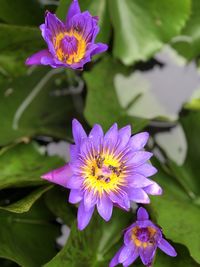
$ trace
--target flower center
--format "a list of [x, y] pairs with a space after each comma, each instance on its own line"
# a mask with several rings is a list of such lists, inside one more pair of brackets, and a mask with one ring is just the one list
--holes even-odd
[[53, 42], [56, 53], [58, 60], [64, 63], [69, 65], [80, 62], [81, 59], [85, 56], [86, 48], [86, 42], [83, 38], [81, 34], [76, 31], [72, 31], [70, 32], [62, 32], [57, 35], [54, 39]]
[[120, 185], [124, 185], [125, 181], [124, 177], [125, 175], [125, 168], [123, 162], [121, 162], [112, 155], [106, 154], [104, 155], [100, 154], [96, 154], [93, 158], [87, 159], [85, 165], [83, 169], [83, 175], [85, 179], [84, 181], [84, 185], [88, 190], [92, 189], [96, 192], [100, 193], [101, 195], [104, 191], [105, 192], [113, 191], [118, 189]]
[[132, 239], [134, 242], [136, 246], [141, 247], [141, 246], [145, 248], [146, 247], [153, 244], [155, 239], [155, 236], [157, 232], [155, 228], [151, 227], [149, 227], [141, 228], [137, 226], [132, 229], [132, 236], [131, 234]]

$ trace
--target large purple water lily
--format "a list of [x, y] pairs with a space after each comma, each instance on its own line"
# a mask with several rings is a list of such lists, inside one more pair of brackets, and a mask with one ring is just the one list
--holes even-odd
[[116, 254], [110, 263], [109, 267], [113, 267], [121, 263], [124, 267], [130, 266], [140, 255], [142, 262], [145, 266], [151, 267], [157, 248], [159, 248], [169, 256], [175, 257], [177, 254], [174, 248], [163, 238], [161, 229], [157, 226], [151, 221], [149, 220], [149, 216], [146, 210], [142, 207], [138, 209], [137, 217], [137, 221], [128, 228], [126, 230], [124, 234], [124, 243], [120, 250]]
[[87, 11], [81, 13], [79, 5], [78, 0], [73, 0], [67, 15], [66, 22], [64, 23], [57, 18], [56, 15], [49, 13], [51, 12], [46, 12], [45, 23], [40, 26], [41, 31], [43, 37], [47, 44], [48, 48], [37, 53], [33, 55], [26, 60], [26, 65], [49, 65], [54, 68], [65, 67], [75, 69], [82, 69], [85, 64], [91, 60], [92, 56], [103, 52], [107, 50], [108, 46], [104, 44], [100, 43], [95, 43], [96, 37], [99, 31], [98, 21], [98, 17], [94, 17]]
[[150, 203], [148, 194], [157, 195], [161, 194], [162, 190], [157, 183], [147, 178], [156, 173], [156, 169], [147, 161], [152, 157], [152, 153], [144, 151], [144, 147], [147, 142], [149, 135], [145, 132], [137, 134], [131, 137], [131, 128], [129, 125], [118, 130], [117, 124], [115, 124], [109, 129], [105, 135], [100, 125], [95, 124], [88, 136], [86, 134], [80, 123], [76, 120], [73, 120], [73, 135], [75, 144], [71, 146], [71, 152], [70, 150], [71, 159], [69, 163], [63, 167], [43, 175], [42, 178], [70, 189], [69, 203], [79, 203], [78, 214], [78, 228], [82, 231], [88, 224], [96, 206], [99, 214], [106, 221], [110, 220], [112, 213], [113, 205], [121, 207], [122, 209], [129, 210], [131, 201], [139, 203]]

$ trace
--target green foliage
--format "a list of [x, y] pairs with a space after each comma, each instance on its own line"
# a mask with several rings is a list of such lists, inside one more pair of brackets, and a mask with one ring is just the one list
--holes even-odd
[[[38, 27], [44, 22], [45, 9], [55, 10], [56, 13], [64, 22], [71, 0], [54, 1], [24, 0], [0, 0], [0, 162], [0, 266], [5, 267], [21, 266], [26, 267], [64, 267], [105, 267], [122, 244], [123, 230], [135, 220], [135, 214], [124, 212], [116, 208], [111, 221], [105, 222], [97, 213], [84, 231], [77, 231], [77, 206], [68, 203], [68, 190], [59, 186], [53, 186], [41, 179], [41, 175], [64, 164], [62, 158], [43, 153], [49, 143], [66, 140], [71, 141], [71, 120], [78, 117], [88, 132], [93, 124], [98, 123], [106, 130], [116, 121], [120, 127], [130, 124], [135, 132], [141, 131], [147, 127], [152, 136], [149, 146], [159, 155], [154, 164], [159, 168], [155, 179], [163, 188], [164, 192], [163, 196], [151, 197], [152, 202], [148, 207], [152, 219], [162, 227], [166, 238], [173, 244], [179, 255], [174, 259], [158, 251], [153, 267], [196, 267], [200, 265], [200, 209], [200, 191], [199, 168], [200, 148], [199, 143], [200, 121], [200, 99], [196, 92], [192, 98], [188, 94], [183, 103], [183, 110], [177, 116], [177, 120], [183, 127], [188, 147], [185, 162], [180, 165], [168, 158], [167, 153], [158, 146], [154, 134], [173, 128], [177, 123], [168, 121], [160, 114], [151, 121], [145, 114], [142, 118], [132, 116], [130, 110], [140, 98], [140, 94], [133, 98], [131, 90], [137, 92], [144, 84], [137, 81], [137, 73], [144, 71], [147, 77], [150, 72], [160, 67], [160, 74], [165, 60], [155, 54], [167, 44], [189, 61], [198, 59], [200, 52], [200, 0], [79, 0], [82, 11], [89, 10], [93, 16], [99, 16], [100, 31], [96, 41], [109, 44], [109, 49], [106, 54], [102, 54], [85, 67], [84, 72], [50, 68], [46, 66], [28, 68], [25, 64], [26, 58], [38, 51], [47, 47]], [[70, 229], [69, 238], [63, 248], [57, 249], [56, 240], [61, 233], [61, 225], [67, 225]], [[120, 75], [128, 79], [132, 75], [136, 75], [136, 81], [130, 82], [130, 91], [125, 91], [126, 79], [118, 79]], [[170, 101], [173, 102], [176, 96], [170, 85], [170, 75], [169, 78]], [[162, 87], [162, 75], [158, 75], [156, 82]], [[157, 88], [152, 88], [152, 97], [156, 92]], [[142, 266], [139, 260], [133, 266]], [[148, 105], [144, 105], [144, 110], [148, 112]], [[123, 99], [127, 99], [127, 104], [123, 105]], [[165, 99], [158, 103], [161, 107]]]
[[58, 235], [59, 231], [58, 227], [52, 223], [53, 216], [48, 211], [45, 205], [41, 202], [32, 208], [30, 212], [21, 214], [17, 214], [4, 211], [0, 211], [0, 240], [1, 244], [0, 253], [0, 257], [12, 260], [19, 264], [20, 266], [29, 267], [36, 267], [41, 266], [52, 257], [56, 254], [55, 245], [55, 239]]
[[32, 143], [33, 144], [19, 144], [7, 149], [7, 150], [0, 151], [0, 163], [1, 167], [0, 172], [0, 188], [2, 189], [14, 186], [15, 187], [37, 185], [42, 184], [45, 182], [39, 177], [43, 174], [49, 171], [49, 169], [56, 168], [64, 162], [57, 157], [47, 157], [43, 155], [39, 152], [36, 144]]

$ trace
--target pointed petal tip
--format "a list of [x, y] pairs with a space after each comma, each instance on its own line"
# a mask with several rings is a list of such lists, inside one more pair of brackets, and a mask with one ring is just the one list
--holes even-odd
[[52, 173], [50, 171], [49, 173], [43, 174], [41, 177], [41, 178], [46, 180], [51, 181], [52, 177]]

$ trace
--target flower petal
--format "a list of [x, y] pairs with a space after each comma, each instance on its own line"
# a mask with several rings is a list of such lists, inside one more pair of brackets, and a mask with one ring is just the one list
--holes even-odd
[[147, 187], [148, 186], [152, 184], [153, 182], [150, 180], [146, 178], [142, 175], [135, 173], [137, 174], [130, 175], [132, 176], [127, 177], [128, 183], [130, 187], [139, 188]]
[[128, 125], [122, 128], [118, 131], [118, 142], [117, 151], [119, 152], [120, 150], [126, 146], [131, 136], [131, 127], [132, 126]]
[[144, 248], [142, 247], [139, 248], [139, 253], [142, 261], [145, 266], [148, 265], [146, 266], [150, 266], [154, 258], [154, 257], [156, 251], [156, 247], [153, 245], [148, 245], [148, 246]]
[[119, 205], [122, 209], [129, 210], [130, 206], [130, 203], [127, 193], [121, 190], [122, 191], [115, 192], [117, 193], [111, 192], [109, 193], [109, 197], [111, 201], [115, 204]]
[[82, 180], [81, 177], [74, 175], [70, 176], [67, 180], [67, 188], [72, 189], [78, 189], [80, 188], [82, 184]]
[[94, 55], [102, 53], [108, 50], [108, 45], [106, 45], [108, 44], [99, 43], [95, 44], [96, 46], [96, 48], [92, 50], [91, 55], [91, 56], [95, 56]]
[[120, 248], [119, 250], [115, 255], [109, 264], [109, 267], [114, 267], [119, 264], [119, 260], [118, 259], [121, 252], [123, 248], [124, 247]]
[[69, 197], [69, 202], [73, 204], [75, 204], [81, 201], [83, 197], [83, 193], [79, 190], [76, 189], [72, 189], [70, 192]]
[[140, 221], [148, 220], [149, 219], [149, 215], [145, 208], [141, 207], [140, 207], [137, 212], [137, 220]]
[[173, 257], [177, 256], [177, 252], [175, 250], [168, 241], [163, 238], [162, 238], [158, 245], [158, 246], [162, 251], [168, 255]]
[[150, 203], [150, 200], [148, 196], [145, 191], [139, 188], [135, 189], [131, 188], [128, 191], [128, 195], [130, 199], [131, 200], [137, 203], [142, 203], [146, 204]]
[[124, 246], [123, 249], [122, 249], [118, 259], [120, 264], [121, 263], [122, 263], [128, 259], [134, 250], [136, 248], [132, 245], [128, 245], [130, 246]]
[[80, 145], [82, 139], [86, 138], [87, 136], [82, 126], [78, 121], [79, 120], [73, 119], [72, 124], [72, 128], [73, 136], [74, 140], [77, 145]]
[[72, 145], [71, 143], [70, 148], [70, 157], [71, 161], [72, 161], [76, 160], [78, 155], [79, 149], [77, 145]]
[[69, 164], [66, 165], [60, 168], [54, 170], [41, 176], [41, 178], [42, 178], [49, 181], [50, 182], [60, 185], [67, 188], [68, 182], [72, 175], [72, 171]]
[[130, 266], [137, 258], [139, 256], [139, 252], [137, 248], [136, 248], [129, 257], [130, 258], [128, 258], [123, 262], [123, 266], [126, 267]]
[[157, 169], [149, 163], [144, 163], [144, 164], [139, 166], [135, 168], [134, 167], [134, 171], [146, 177], [148, 177], [154, 175], [156, 172], [157, 174]]
[[51, 12], [48, 11], [46, 14], [45, 21], [45, 25], [47, 29], [51, 32], [52, 36], [53, 37], [57, 35], [61, 32], [65, 32], [66, 31], [64, 23], [56, 17], [56, 15], [51, 13]]
[[48, 58], [52, 60], [53, 60], [52, 56], [48, 50], [46, 49], [44, 50], [42, 50], [34, 54], [28, 58], [27, 59], [25, 63], [27, 65], [40, 65], [44, 63], [41, 62], [43, 58]]
[[90, 210], [86, 211], [84, 207], [84, 202], [82, 201], [79, 206], [78, 211], [78, 219], [77, 217], [78, 223], [78, 228], [79, 230], [83, 230], [89, 223], [91, 219], [92, 215], [94, 211], [94, 207], [93, 206]]
[[100, 152], [99, 149], [100, 151], [100, 146], [102, 142], [103, 138], [103, 134], [104, 136], [102, 128], [99, 124], [95, 124], [92, 129], [89, 135], [89, 138], [92, 139], [92, 142], [94, 146], [95, 150]]
[[111, 126], [111, 127], [106, 133], [104, 137], [104, 145], [105, 149], [109, 148], [110, 151], [112, 151], [116, 144], [118, 136], [118, 127], [116, 123]]
[[140, 151], [132, 153], [131, 153], [130, 157], [131, 157], [127, 162], [127, 164], [132, 165], [130, 166], [136, 167], [141, 165], [150, 159], [153, 155], [152, 153], [144, 151]]
[[133, 150], [135, 151], [143, 149], [147, 142], [149, 137], [149, 134], [146, 132], [141, 132], [143, 133], [139, 133], [135, 135], [132, 137], [131, 137], [130, 141], [130, 145]]
[[97, 208], [98, 212], [102, 218], [106, 221], [109, 221], [112, 215], [113, 205], [112, 201], [105, 195], [100, 198], [99, 199], [97, 203]]
[[90, 191], [85, 191], [84, 196], [84, 206], [86, 211], [90, 210], [96, 203], [97, 202], [97, 198], [95, 194], [94, 194], [92, 190]]
[[154, 195], [161, 195], [163, 193], [162, 189], [157, 183], [152, 181], [153, 183], [150, 185], [144, 188], [144, 189], [147, 194]]
[[66, 26], [69, 27], [69, 22], [72, 18], [74, 16], [77, 14], [80, 14], [81, 12], [78, 0], [73, 0], [73, 1], [70, 6], [68, 10], [67, 16], [66, 19]]

